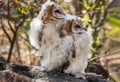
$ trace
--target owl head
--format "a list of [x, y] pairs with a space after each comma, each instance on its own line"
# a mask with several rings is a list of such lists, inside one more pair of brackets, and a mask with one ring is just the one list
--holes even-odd
[[43, 24], [50, 23], [48, 22], [55, 21], [61, 19], [63, 19], [65, 15], [65, 13], [63, 9], [64, 8], [62, 8], [57, 4], [56, 4], [53, 2], [49, 0], [48, 0], [42, 5], [41, 10], [39, 13], [38, 18], [42, 20]]
[[64, 19], [66, 20], [65, 24], [63, 28], [64, 32], [69, 35], [70, 34], [74, 33], [75, 34], [81, 34], [85, 32], [86, 31], [82, 24], [81, 20], [79, 19], [78, 18], [78, 17], [74, 15], [66, 14], [65, 18]]

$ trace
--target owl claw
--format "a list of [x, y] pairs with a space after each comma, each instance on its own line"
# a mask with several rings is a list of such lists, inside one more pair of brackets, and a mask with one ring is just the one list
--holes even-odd
[[42, 71], [46, 71], [46, 68], [44, 67], [40, 67], [41, 72]]
[[98, 75], [95, 73], [85, 73], [85, 77], [98, 77], [103, 78], [103, 76], [102, 75]]
[[85, 74], [80, 73], [78, 74], [77, 75], [76, 73], [75, 78], [83, 79], [86, 79], [84, 75]]

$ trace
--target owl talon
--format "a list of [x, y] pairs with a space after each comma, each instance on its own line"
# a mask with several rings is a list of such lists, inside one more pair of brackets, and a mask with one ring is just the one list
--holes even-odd
[[98, 75], [95, 73], [85, 73], [85, 77], [98, 77], [103, 78], [103, 76], [102, 75]]
[[86, 79], [84, 75], [85, 74], [78, 73], [80, 74], [75, 75], [75, 78], [84, 79]]
[[32, 69], [35, 70], [46, 71], [46, 68], [45, 67], [37, 66], [32, 66]]

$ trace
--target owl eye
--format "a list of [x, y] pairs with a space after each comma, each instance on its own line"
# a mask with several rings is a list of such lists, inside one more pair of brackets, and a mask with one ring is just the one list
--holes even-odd
[[57, 9], [58, 10], [53, 11], [56, 12], [54, 13], [61, 14], [61, 11]]
[[78, 20], [74, 20], [72, 23], [72, 32], [74, 33], [81, 34], [83, 30], [83, 26], [82, 26], [80, 21]]
[[74, 28], [76, 29], [80, 29], [82, 27], [79, 25], [75, 25]]
[[58, 6], [53, 6], [53, 7], [52, 11], [53, 9], [52, 14], [55, 18], [63, 18], [64, 17], [64, 13], [62, 9], [63, 8], [56, 7]]
[[78, 25], [73, 26], [74, 33], [75, 32], [77, 32], [81, 30], [81, 26], [77, 24]]

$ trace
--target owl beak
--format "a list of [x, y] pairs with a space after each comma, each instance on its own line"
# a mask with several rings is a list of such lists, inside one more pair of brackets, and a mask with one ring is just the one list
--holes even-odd
[[82, 28], [86, 31], [87, 31], [87, 28]]
[[77, 33], [80, 34], [82, 34], [82, 32]]
[[88, 30], [86, 28], [82, 28], [80, 32], [77, 34], [82, 34], [86, 32]]

